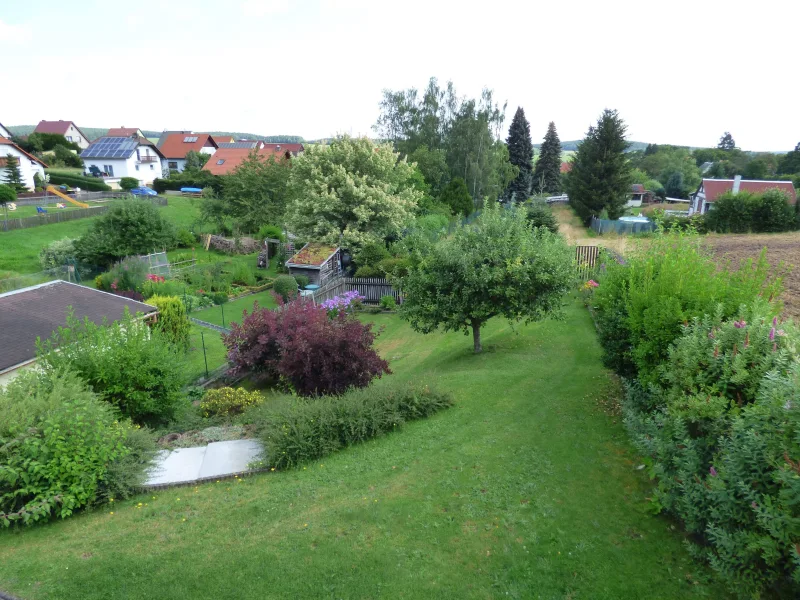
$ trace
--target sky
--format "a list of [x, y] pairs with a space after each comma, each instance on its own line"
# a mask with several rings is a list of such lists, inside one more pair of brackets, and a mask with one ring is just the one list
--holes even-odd
[[604, 108], [616, 108], [627, 123], [629, 140], [711, 147], [729, 130], [741, 149], [757, 151], [790, 151], [800, 140], [800, 81], [798, 77], [800, 3], [796, 0], [727, 1], [709, 0], [590, 1], [578, 0], [523, 1], [359, 0], [70, 0], [0, 1], [0, 119], [6, 125], [36, 124], [40, 120], [70, 120], [87, 127], [136, 127], [153, 130], [237, 131], [268, 135], [300, 135], [310, 140], [342, 133], [371, 135], [383, 89], [424, 88], [430, 77], [453, 82], [460, 95], [475, 97], [487, 86], [501, 102], [507, 101], [507, 125], [518, 105], [526, 111], [534, 143], [540, 143], [549, 121], [555, 121], [561, 140], [580, 139]]

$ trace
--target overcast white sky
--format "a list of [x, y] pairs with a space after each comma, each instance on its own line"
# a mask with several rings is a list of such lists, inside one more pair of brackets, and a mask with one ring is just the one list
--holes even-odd
[[579, 139], [605, 106], [618, 109], [627, 122], [631, 140], [713, 147], [725, 130], [731, 131], [738, 145], [746, 150], [791, 150], [800, 139], [800, 82], [798, 75], [800, 4], [799, 0], [721, 1], [714, 0], [629, 2], [586, 0], [513, 1], [365, 0], [57, 0], [0, 1], [0, 121], [6, 125], [35, 124], [41, 119], [74, 120], [79, 126], [244, 131], [266, 135], [292, 134], [311, 139], [342, 132], [371, 134], [383, 88], [424, 87], [430, 76], [453, 80], [460, 94], [478, 95], [483, 85], [492, 88], [500, 101], [508, 100], [507, 124], [518, 104], [524, 107], [535, 143], [540, 142], [549, 121], [554, 120], [562, 140]]

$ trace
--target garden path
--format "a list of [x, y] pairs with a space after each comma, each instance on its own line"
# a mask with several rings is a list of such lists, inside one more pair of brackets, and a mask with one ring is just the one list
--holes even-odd
[[155, 464], [151, 469], [145, 486], [149, 488], [158, 488], [184, 484], [197, 483], [220, 477], [229, 477], [250, 471], [248, 465], [260, 455], [263, 449], [260, 441], [249, 439], [215, 442], [204, 446], [161, 451], [158, 455]]

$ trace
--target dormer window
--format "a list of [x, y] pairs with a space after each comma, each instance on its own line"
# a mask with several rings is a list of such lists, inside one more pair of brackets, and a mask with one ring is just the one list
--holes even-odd
[[196, 136], [188, 136], [183, 139], [184, 143], [193, 143], [198, 141], [198, 137]]

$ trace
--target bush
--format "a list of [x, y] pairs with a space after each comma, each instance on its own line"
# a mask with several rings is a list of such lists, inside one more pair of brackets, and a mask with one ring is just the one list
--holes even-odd
[[221, 177], [214, 175], [207, 171], [200, 170], [190, 173], [177, 173], [171, 174], [169, 178], [156, 178], [153, 182], [151, 187], [160, 194], [162, 194], [167, 191], [179, 191], [181, 188], [188, 187], [203, 189], [209, 188], [213, 189], [216, 194], [221, 194], [223, 187], [223, 181]]
[[630, 387], [624, 405], [626, 423], [638, 448], [653, 459], [651, 474], [659, 480], [653, 505], [677, 516], [705, 546], [698, 551], [733, 590], [746, 597], [763, 597], [767, 589], [776, 592], [776, 597], [798, 597], [800, 582], [794, 540], [800, 532], [797, 503], [790, 500], [800, 494], [800, 464], [792, 460], [800, 455], [800, 370], [798, 363], [798, 330], [791, 324], [769, 319], [770, 307], [761, 300], [732, 319], [723, 319], [723, 307], [719, 307], [713, 317], [692, 320], [670, 351], [658, 382], [646, 389], [636, 383]]
[[4, 184], [0, 184], [0, 206], [4, 205], [10, 202], [15, 202], [17, 199], [17, 192], [15, 188], [9, 185]]
[[[438, 234], [447, 230], [450, 221], [448, 217], [442, 214], [434, 213], [436, 214], [428, 214], [417, 217], [415, 221], [415, 228], [424, 232], [432, 234]], [[447, 207], [448, 212], [449, 214], [449, 207]]]
[[207, 391], [203, 398], [201, 405], [201, 409], [205, 417], [216, 416], [228, 416], [242, 413], [246, 409], [261, 404], [265, 398], [257, 391], [250, 392], [243, 388], [236, 388], [224, 387]]
[[385, 310], [395, 310], [396, 306], [396, 302], [393, 296], [387, 295], [383, 295], [380, 300], [380, 306]]
[[139, 179], [132, 177], [122, 177], [119, 182], [119, 185], [121, 189], [128, 191], [135, 188], [139, 187]]
[[142, 291], [148, 275], [148, 265], [143, 261], [137, 257], [129, 257], [116, 264], [108, 271], [98, 276], [95, 280], [97, 288], [108, 292], [117, 293], [125, 291]]
[[163, 218], [158, 209], [151, 202], [138, 200], [125, 200], [112, 205], [109, 210], [94, 221], [89, 229], [82, 237], [75, 241], [75, 247], [78, 258], [87, 263], [102, 266], [108, 265], [127, 256], [148, 254], [155, 249], [171, 248], [175, 246], [175, 232], [173, 226]]
[[551, 209], [547, 206], [540, 203], [532, 203], [527, 210], [527, 218], [533, 227], [543, 227], [554, 233], [558, 233], [559, 229], [557, 220]]
[[183, 353], [158, 330], [151, 330], [126, 311], [125, 315], [117, 323], [98, 325], [88, 319], [81, 321], [68, 314], [66, 327], [60, 327], [47, 341], [37, 341], [39, 363], [46, 371], [73, 370], [102, 399], [117, 407], [123, 414], [139, 424], [159, 424], [167, 422], [185, 400], [181, 390], [186, 381]]
[[111, 187], [104, 183], [102, 179], [77, 175], [54, 173], [48, 173], [50, 178], [49, 183], [56, 186], [61, 185], [66, 185], [73, 188], [80, 188], [81, 190], [96, 191], [111, 191]]
[[221, 305], [226, 303], [230, 300], [227, 294], [223, 292], [212, 292], [209, 296], [212, 301], [214, 305]]
[[796, 228], [796, 221], [793, 208], [789, 203], [787, 197], [781, 190], [772, 189], [760, 194], [754, 194], [742, 191], [736, 194], [729, 192], [719, 196], [705, 216], [706, 225], [709, 230], [722, 233], [775, 232], [792, 230]]
[[275, 280], [273, 286], [273, 291], [281, 297], [284, 302], [288, 301], [297, 296], [298, 290], [298, 284], [295, 278], [289, 275], [280, 275]]
[[39, 259], [40, 265], [43, 270], [48, 270], [60, 268], [66, 265], [68, 261], [75, 261], [75, 256], [74, 239], [64, 239], [54, 241], [43, 247], [39, 254]]
[[365, 387], [375, 378], [390, 372], [388, 364], [372, 349], [375, 337], [371, 324], [363, 324], [347, 311], [337, 310], [329, 315], [328, 311], [309, 302], [298, 302], [288, 304], [275, 311], [255, 308], [251, 314], [245, 316], [241, 324], [233, 323], [231, 333], [222, 337], [235, 373], [250, 373], [259, 378], [285, 382], [300, 395], [309, 396], [342, 392], [351, 387]]
[[378, 265], [378, 271], [382, 274], [378, 276], [385, 276], [388, 278], [407, 276], [411, 263], [409, 258], [389, 258], [381, 261]]
[[284, 240], [284, 235], [282, 230], [280, 226], [274, 225], [265, 225], [259, 228], [257, 236], [259, 240], [272, 239]]
[[750, 304], [761, 295], [771, 301], [777, 298], [782, 287], [780, 279], [773, 278], [763, 252], [757, 261], [744, 261], [737, 270], [725, 265], [721, 268], [695, 233], [669, 233], [653, 237], [646, 246], [639, 244], [627, 256], [627, 261], [623, 266], [614, 261], [607, 261], [599, 276], [600, 286], [595, 290], [593, 302], [605, 364], [624, 376], [639, 376], [646, 385], [657, 377], [659, 365], [667, 358], [669, 347], [681, 334], [683, 324], [703, 315], [712, 314], [721, 303], [724, 317], [734, 316], [742, 304]]
[[230, 278], [231, 283], [244, 286], [254, 286], [256, 282], [254, 273], [248, 265], [241, 262], [234, 263]]
[[158, 308], [159, 312], [154, 328], [162, 332], [167, 339], [179, 347], [186, 348], [189, 342], [190, 325], [185, 306], [180, 298], [175, 296], [161, 296], [155, 295], [149, 298], [147, 303]]
[[195, 235], [186, 228], [179, 228], [176, 233], [176, 242], [178, 247], [188, 248], [192, 248], [197, 243], [197, 239]]
[[383, 243], [373, 243], [366, 243], [357, 253], [354, 258], [355, 263], [360, 267], [366, 266], [373, 267], [377, 267], [380, 262], [385, 259], [390, 258], [389, 252]]
[[354, 274], [354, 277], [359, 278], [371, 278], [375, 277], [379, 278], [384, 276], [384, 274], [381, 270], [376, 267], [366, 266], [362, 266], [357, 268]]
[[309, 400], [287, 397], [271, 401], [253, 410], [249, 415], [260, 428], [260, 434], [265, 446], [265, 458], [269, 465], [277, 469], [290, 468], [325, 456], [342, 448], [368, 440], [398, 429], [406, 422], [427, 417], [453, 404], [450, 396], [422, 386], [394, 383], [349, 391], [343, 395]]
[[15, 522], [26, 524], [56, 516], [65, 518], [81, 507], [91, 505], [108, 492], [130, 493], [132, 480], [141, 481], [152, 455], [147, 449], [147, 432], [134, 431], [129, 421], [119, 421], [110, 406], [97, 398], [75, 374], [62, 371], [45, 374], [29, 370], [0, 390], [0, 523], [7, 526]]
[[294, 275], [294, 278], [296, 282], [300, 289], [305, 289], [306, 286], [309, 285], [310, 280], [307, 276], [301, 275]]

